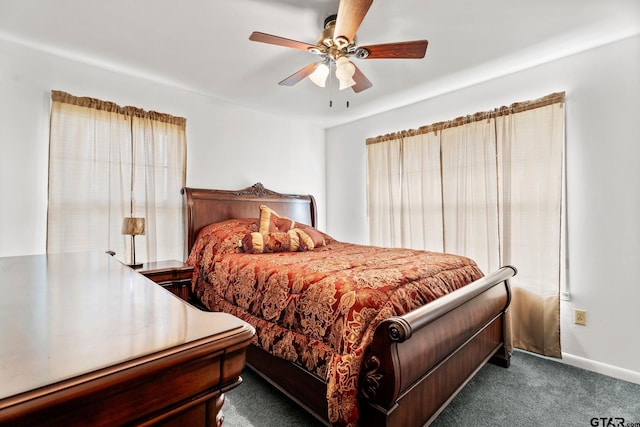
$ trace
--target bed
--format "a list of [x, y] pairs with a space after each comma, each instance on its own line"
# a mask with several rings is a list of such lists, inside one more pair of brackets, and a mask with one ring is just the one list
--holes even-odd
[[[390, 426], [413, 426], [430, 424], [481, 367], [488, 361], [508, 368], [510, 356], [507, 346], [505, 315], [510, 302], [509, 279], [517, 273], [515, 268], [507, 266], [483, 276], [473, 261], [454, 255], [346, 244], [316, 231], [317, 207], [312, 195], [278, 194], [259, 183], [238, 191], [183, 188], [187, 262], [195, 266], [191, 297], [201, 308], [229, 312], [252, 324], [258, 330], [247, 353], [247, 365], [324, 423], [333, 425]], [[351, 277], [364, 277], [366, 291], [352, 292]], [[401, 277], [400, 291], [386, 285], [389, 277]], [[303, 265], [312, 270], [304, 279], [295, 279]], [[376, 309], [360, 307], [363, 299], [374, 301]], [[284, 221], [288, 231], [283, 234], [275, 220]], [[421, 265], [422, 258], [430, 262], [434, 259], [442, 264]], [[427, 282], [432, 284], [428, 290], [418, 287]], [[328, 297], [326, 293], [327, 282], [333, 286]], [[429, 279], [419, 276], [428, 269]], [[303, 305], [311, 315], [301, 314]], [[391, 289], [389, 294], [381, 294], [381, 289]]]

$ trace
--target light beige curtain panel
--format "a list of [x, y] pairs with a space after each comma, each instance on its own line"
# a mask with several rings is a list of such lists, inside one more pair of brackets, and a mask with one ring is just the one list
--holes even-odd
[[133, 107], [121, 107], [113, 103], [85, 97], [77, 97], [61, 91], [52, 91], [51, 99], [47, 249], [49, 253], [94, 250], [112, 250], [120, 260], [127, 263], [131, 261], [131, 238], [121, 234], [123, 219], [130, 216], [146, 218], [145, 233], [136, 239], [136, 259], [143, 262], [161, 259], [184, 259], [181, 188], [186, 184], [186, 119]]
[[519, 274], [512, 279], [513, 297], [508, 324], [514, 346], [549, 356], [560, 357], [559, 312], [561, 212], [564, 135], [564, 93], [554, 93], [546, 97], [423, 127], [419, 129], [404, 131], [367, 140], [368, 170], [368, 208], [371, 244], [457, 253], [473, 258], [485, 272], [493, 271], [503, 265], [515, 265]]

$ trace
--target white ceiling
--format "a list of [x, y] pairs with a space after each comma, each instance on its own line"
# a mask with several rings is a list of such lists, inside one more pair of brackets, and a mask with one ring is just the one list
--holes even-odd
[[248, 41], [251, 31], [259, 31], [313, 44], [318, 40], [325, 17], [337, 12], [337, 0], [0, 0], [0, 38], [112, 69], [167, 83], [199, 93], [277, 115], [282, 115], [329, 127], [428, 98], [577, 52], [640, 33], [640, 0], [375, 0], [358, 31], [359, 45], [366, 45], [420, 39], [430, 40], [425, 59], [389, 59], [353, 60], [374, 85], [361, 93], [318, 87], [306, 79], [292, 87], [278, 86], [278, 82], [318, 58], [304, 51]]

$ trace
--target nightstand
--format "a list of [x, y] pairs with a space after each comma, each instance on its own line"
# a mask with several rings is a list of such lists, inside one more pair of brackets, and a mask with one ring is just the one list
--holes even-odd
[[136, 271], [170, 291], [184, 300], [189, 303], [190, 297], [190, 288], [191, 280], [194, 268], [180, 261], [172, 260], [166, 261], [150, 262], [142, 264], [142, 267], [135, 269]]

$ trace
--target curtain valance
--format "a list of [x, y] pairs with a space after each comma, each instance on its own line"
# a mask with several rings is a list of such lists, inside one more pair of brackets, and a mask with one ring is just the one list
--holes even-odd
[[52, 90], [52, 101], [58, 102], [105, 111], [120, 114], [127, 116], [149, 119], [161, 122], [182, 126], [186, 126], [186, 118], [173, 116], [169, 114], [152, 111], [148, 111], [137, 107], [129, 106], [119, 106], [113, 102], [100, 100], [95, 98], [87, 97], [78, 97], [62, 91]]
[[415, 129], [405, 130], [366, 139], [367, 145], [429, 133], [433, 132], [436, 133], [444, 129], [451, 128], [479, 121], [486, 120], [541, 107], [557, 103], [563, 104], [565, 99], [565, 92], [557, 92], [540, 98], [535, 100], [514, 103], [509, 106], [502, 106], [489, 111], [479, 112], [469, 115], [460, 117], [447, 121], [435, 123]]

